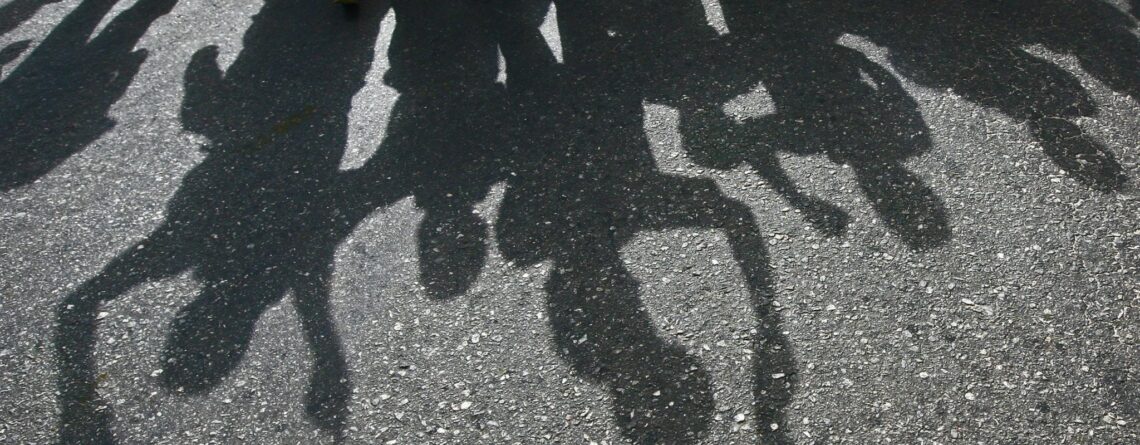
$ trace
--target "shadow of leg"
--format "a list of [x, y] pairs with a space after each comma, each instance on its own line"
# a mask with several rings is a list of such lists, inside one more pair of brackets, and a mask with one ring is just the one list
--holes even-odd
[[878, 161], [869, 160], [860, 162], [852, 161], [858, 182], [874, 209], [890, 230], [897, 234], [910, 248], [920, 250], [936, 247], [943, 244], [950, 239], [951, 232], [945, 207], [931, 188], [897, 161]]
[[697, 164], [711, 168], [722, 169], [730, 169], [741, 163], [751, 154], [752, 148], [751, 143], [745, 148], [742, 138], [735, 134], [738, 126], [731, 118], [711, 104], [683, 108], [680, 113], [678, 127], [686, 152]]
[[202, 392], [216, 385], [238, 365], [250, 342], [256, 322], [264, 311], [284, 294], [285, 289], [278, 277], [259, 277], [252, 281], [236, 282], [223, 279], [207, 280], [201, 293], [195, 300], [181, 309], [174, 319], [169, 336], [161, 356], [164, 371], [160, 382], [166, 389], [197, 393]]
[[650, 225], [658, 228], [683, 226], [692, 227], [716, 228], [725, 231], [735, 260], [746, 282], [756, 320], [755, 332], [752, 337], [753, 357], [753, 418], [763, 443], [788, 444], [793, 442], [784, 434], [784, 410], [791, 399], [795, 384], [796, 367], [790, 345], [782, 330], [779, 314], [770, 306], [775, 295], [772, 286], [773, 273], [769, 264], [765, 242], [751, 211], [743, 204], [720, 194], [713, 182], [706, 180], [672, 179], [647, 188], [654, 190], [664, 190], [664, 196], [674, 197], [666, 206], [664, 200], [655, 200], [658, 205], [647, 203], [642, 207], [658, 221]]
[[305, 404], [306, 411], [318, 426], [324, 430], [333, 432], [337, 438], [343, 438], [343, 431], [348, 417], [348, 402], [351, 396], [351, 384], [349, 380], [347, 365], [342, 352], [333, 317], [328, 306], [330, 271], [326, 270], [312, 274], [294, 287], [295, 306], [306, 338], [314, 356], [314, 363]]
[[657, 335], [637, 296], [638, 284], [623, 267], [616, 250], [585, 240], [567, 248], [568, 256], [556, 261], [548, 285], [548, 310], [558, 350], [579, 373], [605, 384], [613, 396], [612, 411], [625, 436], [634, 443], [643, 444], [669, 443], [674, 444], [694, 443], [707, 431], [714, 407], [709, 376], [696, 359], [688, 354], [679, 346], [668, 344]]
[[1045, 118], [1028, 122], [1035, 136], [1041, 141], [1046, 155], [1078, 181], [1095, 189], [1106, 192], [1119, 191], [1128, 180], [1123, 169], [1110, 151], [1083, 133], [1079, 127], [1069, 121], [1057, 118]]
[[440, 299], [451, 298], [462, 294], [468, 290], [477, 278], [486, 257], [486, 241], [488, 228], [483, 220], [472, 212], [472, 206], [454, 202], [447, 202], [440, 206], [428, 208], [425, 216], [419, 227], [419, 262], [421, 283], [426, 287], [430, 297]]
[[688, 154], [699, 164], [710, 168], [725, 169], [731, 168], [742, 162], [746, 162], [790, 204], [802, 213], [806, 221], [827, 237], [839, 236], [846, 232], [849, 216], [842, 209], [818, 197], [803, 193], [782, 167], [770, 148], [758, 146], [757, 141], [772, 137], [765, 129], [769, 126], [762, 123], [753, 123], [746, 125], [735, 125], [730, 117], [721, 111], [705, 108], [684, 111], [681, 115], [680, 128]]
[[102, 444], [114, 442], [111, 426], [114, 416], [110, 405], [102, 400], [97, 391], [98, 379], [94, 354], [98, 338], [97, 329], [100, 305], [121, 295], [136, 285], [172, 274], [184, 267], [163, 248], [161, 242], [144, 242], [133, 246], [109, 264], [93, 278], [82, 284], [76, 291], [64, 298], [57, 309], [57, 325], [54, 341], [59, 363], [57, 382], [60, 406], [59, 443], [70, 444]]
[[95, 280], [68, 297], [61, 303], [57, 311], [58, 326], [55, 342], [59, 363], [58, 387], [60, 392], [60, 418], [59, 443], [74, 444], [97, 444], [114, 443], [111, 427], [114, 416], [110, 405], [101, 399], [96, 390], [97, 382], [94, 352], [96, 340], [97, 312], [101, 302], [112, 298], [111, 293], [100, 289], [105, 283]]
[[842, 236], [846, 231], [849, 218], [846, 212], [837, 206], [815, 196], [803, 193], [779, 164], [779, 160], [772, 156], [758, 157], [749, 162], [757, 173], [794, 207], [802, 213], [804, 218], [816, 230], [829, 237]]
[[764, 444], [790, 444], [794, 442], [785, 434], [785, 408], [790, 403], [796, 380], [796, 367], [789, 341], [783, 333], [779, 314], [772, 308], [772, 301], [775, 295], [772, 285], [773, 273], [769, 264], [765, 243], [751, 212], [741, 204], [729, 201], [725, 203], [720, 219], [727, 234], [734, 257], [746, 281], [756, 322], [756, 332], [752, 334], [753, 362], [753, 395], [755, 424]]

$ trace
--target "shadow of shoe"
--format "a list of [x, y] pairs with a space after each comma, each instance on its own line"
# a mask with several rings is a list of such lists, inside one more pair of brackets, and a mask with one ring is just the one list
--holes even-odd
[[871, 204], [888, 228], [899, 236], [912, 249], [923, 250], [939, 246], [947, 242], [952, 237], [944, 205], [931, 188], [899, 163], [887, 163], [871, 163], [864, 165], [854, 165], [858, 181]]
[[306, 412], [320, 428], [330, 431], [342, 432], [346, 423], [348, 414], [348, 401], [351, 397], [351, 390], [343, 361], [339, 363], [329, 363], [325, 360], [319, 360], [310, 379], [305, 406]]
[[813, 196], [806, 196], [799, 198], [800, 202], [795, 205], [802, 213], [804, 218], [811, 224], [813, 228], [828, 237], [835, 237], [842, 236], [846, 231], [849, 221], [849, 217], [847, 213], [836, 205], [829, 203]]
[[251, 304], [232, 298], [236, 296], [247, 297], [231, 288], [221, 296], [212, 292], [201, 297], [181, 309], [173, 321], [170, 333], [161, 356], [163, 371], [159, 382], [167, 389], [183, 391], [190, 394], [199, 393], [214, 387], [237, 367], [249, 345], [256, 322], [267, 305], [267, 301], [256, 301]]
[[31, 46], [32, 40], [22, 40], [9, 44], [0, 51], [0, 67], [3, 67], [17, 58]]
[[1122, 167], [1108, 149], [1086, 135], [1073, 123], [1060, 119], [1044, 119], [1033, 124], [1035, 134], [1041, 142], [1047, 156], [1076, 180], [1094, 189], [1104, 192], [1120, 191], [1128, 179]]
[[712, 394], [710, 377], [698, 361], [679, 348], [665, 347], [654, 353], [636, 356], [653, 363], [645, 363], [640, 366], [625, 366], [627, 370], [645, 370], [645, 374], [623, 374], [617, 377], [611, 389], [614, 395], [613, 410], [615, 418], [626, 437], [637, 444], [681, 444], [698, 442], [708, 429], [715, 406]]

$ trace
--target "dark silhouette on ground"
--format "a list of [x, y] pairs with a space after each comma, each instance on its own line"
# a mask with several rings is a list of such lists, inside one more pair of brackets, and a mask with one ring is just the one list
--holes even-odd
[[217, 49], [209, 46], [195, 54], [186, 72], [186, 92], [182, 113], [185, 129], [209, 137], [206, 159], [190, 172], [169, 204], [166, 222], [141, 242], [127, 250], [60, 303], [56, 345], [60, 360], [61, 443], [112, 443], [110, 407], [96, 394], [94, 352], [98, 306], [140, 284], [191, 270], [203, 287], [196, 299], [180, 310], [162, 353], [161, 384], [172, 390], [196, 393], [211, 388], [236, 367], [247, 347], [256, 321], [268, 307], [290, 292], [315, 359], [305, 406], [315, 424], [340, 436], [351, 392], [346, 367], [327, 302], [333, 254], [349, 227], [335, 209], [338, 166], [347, 143], [347, 118], [353, 95], [360, 89], [371, 64], [379, 23], [387, 7], [368, 1], [355, 20], [347, 21], [342, 11], [327, 4], [305, 0], [268, 0], [245, 35], [242, 52], [223, 76], [216, 63]]
[[420, 281], [432, 298], [450, 298], [466, 292], [476, 279], [486, 260], [488, 227], [473, 210], [503, 174], [497, 163], [505, 157], [507, 105], [504, 85], [495, 82], [498, 74], [498, 51], [487, 21], [487, 7], [474, 2], [425, 2], [414, 0], [398, 0], [391, 2], [397, 21], [389, 49], [390, 68], [383, 80], [399, 91], [383, 141], [365, 166], [349, 174], [350, 193], [370, 197], [364, 205], [354, 205], [354, 211], [369, 212], [411, 195], [425, 214], [418, 231]]
[[[925, 249], [943, 244], [951, 237], [945, 207], [932, 189], [903, 165], [903, 160], [927, 152], [933, 144], [915, 101], [902, 88], [897, 78], [859, 52], [835, 42], [843, 33], [832, 17], [811, 3], [728, 0], [720, 3], [730, 34], [713, 45], [703, 65], [714, 66], [703, 77], [708, 88], [688, 93], [678, 103], [686, 146], [699, 163], [724, 169], [745, 161], [795, 206], [815, 228], [828, 235], [842, 234], [848, 216], [823, 200], [802, 194], [780, 168], [775, 153], [782, 151], [799, 155], [824, 154], [835, 163], [850, 165], [864, 194], [887, 226], [912, 248]], [[776, 113], [736, 122], [722, 111], [724, 102], [762, 83], [774, 106]]]
[[[966, 6], [975, 6], [987, 13], [991, 19], [1006, 16], [1016, 21], [1011, 25], [1004, 26], [1007, 39], [1014, 45], [1019, 39], [1023, 44], [1040, 44], [1053, 51], [1075, 56], [1084, 70], [1114, 90], [1140, 101], [1140, 39], [1134, 34], [1138, 24], [1114, 6], [1102, 1], [1077, 2], [1061, 0], [1045, 0], [1032, 2], [1032, 6], [1010, 0], [993, 3], [971, 0]], [[999, 24], [990, 25], [995, 31], [987, 29], [986, 34], [1001, 35]]]
[[[1087, 6], [1081, 24], [1107, 23], [1087, 42], [1052, 31], [1042, 17], [1067, 11], [1060, 2], [999, 20], [1009, 1], [962, 12], [961, 6], [720, 1], [730, 33], [720, 37], [707, 25], [700, 2], [569, 0], [556, 2], [564, 62], [560, 64], [538, 30], [551, 0], [424, 1], [393, 0], [396, 22], [384, 81], [400, 92], [382, 142], [363, 168], [337, 171], [347, 143], [347, 114], [369, 68], [385, 4], [367, 1], [349, 11], [310, 0], [268, 0], [246, 34], [242, 52], [223, 76], [213, 47], [198, 51], [187, 70], [182, 119], [187, 130], [210, 138], [206, 159], [191, 171], [169, 205], [166, 223], [64, 299], [59, 308], [61, 439], [64, 443], [110, 442], [112, 413], [96, 392], [93, 352], [99, 306], [140, 284], [191, 270], [204, 290], [179, 313], [162, 353], [162, 384], [172, 390], [196, 394], [215, 386], [239, 364], [262, 312], [290, 292], [315, 359], [306, 407], [316, 425], [342, 438], [351, 390], [327, 301], [330, 269], [337, 245], [371, 212], [411, 196], [424, 215], [417, 232], [420, 280], [431, 298], [448, 299], [467, 293], [485, 264], [491, 228], [473, 210], [496, 182], [507, 184], [494, 228], [499, 250], [515, 264], [554, 263], [546, 287], [554, 346], [576, 372], [605, 386], [612, 396], [612, 411], [626, 438], [637, 443], [693, 443], [706, 435], [715, 414], [710, 376], [693, 354], [659, 336], [641, 305], [639, 284], [622, 262], [621, 249], [641, 232], [682, 228], [721, 230], [744, 277], [755, 316], [752, 420], [769, 442], [792, 443], [780, 426], [797, 379], [792, 352], [771, 305], [773, 276], [761, 230], [747, 206], [722, 194], [713, 181], [667, 175], [656, 168], [644, 130], [644, 105], [651, 102], [677, 108], [686, 152], [700, 164], [721, 169], [747, 163], [824, 235], [841, 236], [849, 219], [844, 209], [801, 191], [779, 164], [778, 154], [821, 155], [852, 168], [863, 193], [888, 228], [913, 249], [934, 249], [952, 236], [945, 208], [935, 192], [903, 164], [931, 149], [931, 137], [916, 104], [889, 70], [836, 41], [844, 33], [859, 34], [887, 47], [900, 73], [923, 85], [953, 88], [968, 99], [1026, 121], [1055, 162], [1098, 190], [1116, 190], [1126, 180], [1110, 153], [1077, 131], [1070, 119], [1092, 113], [1091, 99], [1071, 75], [1019, 49], [1032, 42], [1078, 54], [1088, 70], [1118, 91], [1136, 94], [1128, 60], [1099, 59], [1131, 55], [1132, 41], [1096, 48], [1129, 27], [1107, 10]], [[127, 86], [115, 84], [88, 97], [62, 98], [6, 123], [8, 138], [37, 148], [15, 152], [16, 166], [4, 171], [5, 189], [31, 182], [110, 127], [104, 113]], [[87, 0], [53, 34], [59, 53], [82, 55], [86, 36], [113, 2]], [[725, 103], [761, 84], [771, 99], [775, 113], [737, 121], [722, 110]], [[71, 116], [81, 104], [92, 112], [60, 122], [88, 130], [45, 136], [24, 134], [42, 116]], [[60, 61], [37, 50], [1, 85], [48, 74]], [[141, 0], [118, 28], [110, 27], [89, 45], [127, 24], [149, 24], [167, 3]], [[1015, 32], [998, 26], [1007, 19], [1026, 26]], [[498, 83], [500, 53], [505, 61], [506, 83]]]
[[851, 17], [850, 32], [863, 35], [891, 50], [891, 61], [905, 77], [928, 87], [949, 88], [966, 99], [1025, 122], [1051, 160], [1078, 180], [1099, 191], [1119, 191], [1128, 179], [1111, 150], [1089, 137], [1072, 120], [1096, 114], [1097, 108], [1076, 77], [1052, 63], [1031, 55], [1022, 47], [1038, 44], [1051, 50], [1076, 56], [1085, 70], [1115, 90], [1140, 100], [1140, 40], [1128, 31], [1135, 23], [1113, 6], [1097, 1], [1078, 2], [1051, 0], [1035, 2], [974, 0], [961, 2], [915, 3], [893, 2], [870, 5], [850, 3], [831, 5], [836, 15]]
[[[681, 347], [659, 336], [641, 305], [637, 281], [624, 266], [619, 250], [640, 232], [676, 228], [720, 229], [727, 237], [746, 283], [757, 319], [754, 341], [754, 420], [763, 425], [780, 422], [783, 405], [790, 399], [791, 383], [770, 378], [773, 373], [795, 374], [790, 349], [779, 329], [779, 318], [769, 306], [773, 293], [764, 240], [747, 206], [722, 195], [712, 181], [664, 175], [657, 170], [644, 133], [643, 94], [636, 70], [655, 70], [655, 53], [625, 52], [634, 43], [619, 25], [622, 6], [601, 2], [576, 1], [556, 4], [565, 65], [543, 64], [511, 69], [516, 60], [549, 61], [548, 48], [520, 43], [534, 41], [536, 23], [523, 20], [511, 28], [513, 48], [504, 50], [508, 71], [525, 77], [527, 84], [518, 88], [509, 73], [506, 84], [528, 125], [518, 135], [523, 154], [516, 176], [510, 176], [495, 231], [503, 254], [523, 266], [550, 259], [553, 270], [545, 287], [555, 347], [579, 374], [604, 384], [613, 397], [612, 411], [626, 438], [636, 443], [692, 443], [704, 436], [714, 413], [711, 384], [703, 365]], [[781, 433], [771, 433], [778, 442], [786, 442]], [[676, 11], [661, 8], [662, 16]]]
[[114, 17], [98, 35], [91, 35], [119, 0], [83, 0], [0, 84], [0, 155], [5, 161], [0, 168], [0, 191], [9, 190], [34, 181], [114, 127], [115, 121], [106, 115], [108, 110], [124, 93], [147, 56], [147, 51], [133, 49], [153, 22], [171, 11], [177, 0], [140, 0]]

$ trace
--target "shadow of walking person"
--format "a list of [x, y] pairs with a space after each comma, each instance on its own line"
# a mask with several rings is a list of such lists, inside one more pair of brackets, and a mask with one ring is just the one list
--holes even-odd
[[[605, 385], [612, 397], [611, 409], [624, 436], [635, 443], [694, 443], [708, 433], [714, 409], [710, 377], [704, 366], [682, 347], [660, 337], [640, 301], [639, 284], [623, 262], [619, 251], [641, 232], [682, 228], [716, 229], [725, 234], [745, 280], [757, 320], [757, 334], [753, 337], [754, 416], [763, 425], [780, 422], [792, 389], [790, 380], [776, 381], [769, 376], [778, 373], [794, 374], [791, 351], [780, 330], [778, 315], [768, 307], [773, 294], [765, 244], [748, 207], [722, 195], [712, 181], [665, 175], [657, 170], [644, 132], [643, 93], [635, 65], [645, 60], [617, 23], [625, 5], [578, 1], [557, 3], [558, 26], [566, 65], [523, 68], [528, 80], [543, 80], [514, 90], [512, 77], [506, 79], [513, 103], [525, 104], [518, 139], [527, 146], [516, 174], [510, 177], [495, 229], [502, 253], [522, 266], [550, 260], [553, 268], [546, 285], [548, 314], [557, 351], [579, 374]], [[533, 46], [503, 50], [504, 54], [531, 54], [523, 60], [553, 60]], [[534, 22], [509, 27], [516, 33], [536, 33]], [[786, 444], [780, 431], [769, 438]], [[503, 41], [521, 42], [535, 39], [514, 37]], [[514, 60], [507, 56], [508, 73]]]
[[244, 36], [242, 52], [223, 75], [217, 64], [217, 48], [207, 47], [195, 54], [185, 74], [186, 90], [182, 113], [185, 129], [209, 137], [206, 158], [188, 174], [168, 206], [166, 221], [145, 239], [131, 247], [64, 299], [58, 310], [59, 325], [55, 341], [60, 360], [61, 443], [112, 443], [110, 407], [96, 394], [94, 353], [99, 305], [141, 284], [190, 270], [201, 284], [201, 293], [177, 314], [161, 355], [163, 370], [160, 383], [170, 390], [195, 394], [214, 387], [239, 364], [250, 342], [255, 323], [268, 307], [290, 292], [314, 360], [305, 408], [316, 425], [338, 437], [342, 436], [350, 390], [346, 366], [327, 301], [334, 251], [351, 224], [338, 215], [338, 166], [347, 144], [347, 121], [353, 95], [362, 87], [373, 58], [374, 44], [386, 6], [368, 1], [351, 22], [333, 5], [307, 0], [267, 0]]
[[[863, 193], [887, 226], [913, 249], [925, 249], [944, 244], [951, 236], [945, 206], [931, 188], [903, 165], [905, 160], [930, 150], [932, 142], [917, 105], [892, 74], [859, 52], [836, 42], [842, 33], [826, 5], [791, 2], [721, 1], [725, 21], [731, 33], [696, 51], [704, 51], [710, 88], [681, 95], [682, 99], [674, 101], [681, 112], [681, 131], [687, 149], [699, 164], [724, 169], [743, 163], [752, 167], [825, 235], [842, 235], [848, 218], [844, 211], [820, 199], [800, 192], [778, 163], [777, 153], [824, 154], [833, 162], [850, 166]], [[770, 97], [774, 113], [737, 121], [724, 111], [724, 105], [735, 95], [746, 93], [759, 84]]]
[[1096, 105], [1075, 76], [1025, 50], [1026, 45], [1040, 44], [1051, 50], [1074, 54], [1089, 72], [1113, 88], [1136, 97], [1140, 80], [1140, 41], [1126, 30], [1128, 19], [1118, 10], [1100, 2], [1024, 2], [1008, 0], [995, 2], [982, 1], [944, 2], [928, 5], [913, 5], [891, 2], [870, 6], [844, 3], [844, 15], [850, 17], [853, 31], [889, 48], [891, 61], [903, 75], [924, 86], [950, 89], [971, 102], [996, 109], [1007, 116], [1025, 123], [1051, 160], [1078, 181], [1100, 191], [1119, 191], [1128, 180], [1122, 167], [1108, 148], [1082, 132], [1073, 120], [1097, 113]]
[[31, 183], [112, 128], [115, 122], [106, 115], [111, 106], [123, 95], [147, 56], [146, 50], [133, 49], [153, 22], [171, 11], [177, 0], [140, 0], [114, 17], [98, 35], [91, 35], [119, 0], [84, 0], [60, 22], [42, 42], [0, 84], [0, 157], [7, 160], [0, 169], [0, 191], [13, 189]]
[[391, 5], [397, 19], [389, 51], [390, 70], [385, 74], [385, 82], [399, 91], [383, 141], [365, 165], [347, 174], [345, 190], [360, 190], [359, 196], [368, 199], [350, 205], [356, 221], [375, 209], [409, 196], [415, 197], [415, 205], [426, 212], [417, 230], [420, 281], [431, 298], [446, 299], [463, 294], [474, 283], [483, 267], [487, 253], [488, 226], [474, 209], [503, 174], [499, 164], [506, 153], [506, 113], [505, 88], [496, 81], [499, 70], [497, 47], [487, 22], [489, 10], [485, 4], [474, 2], [425, 2], [417, 0], [394, 0]]
[[[1018, 20], [1016, 25], [1009, 30], [1020, 34], [1020, 40], [1027, 44], [1040, 44], [1054, 51], [1075, 56], [1081, 65], [1088, 73], [1114, 90], [1140, 101], [1140, 38], [1136, 34], [1138, 24], [1115, 7], [1103, 1], [1077, 2], [1060, 0], [1026, 1], [1006, 0], [998, 3], [1002, 8], [991, 13], [991, 17], [1010, 16]], [[1138, 4], [1134, 1], [1131, 11], [1133, 15], [1140, 13], [1136, 8]]]

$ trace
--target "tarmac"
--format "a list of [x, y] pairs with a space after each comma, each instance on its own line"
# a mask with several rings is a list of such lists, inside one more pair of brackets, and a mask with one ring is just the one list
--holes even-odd
[[362, 1], [357, 8], [311, 0], [218, 3], [204, 0], [0, 0], [0, 443], [360, 444], [1140, 444], [1140, 7], [1135, 1], [967, 0], [957, 2], [556, 1]]

